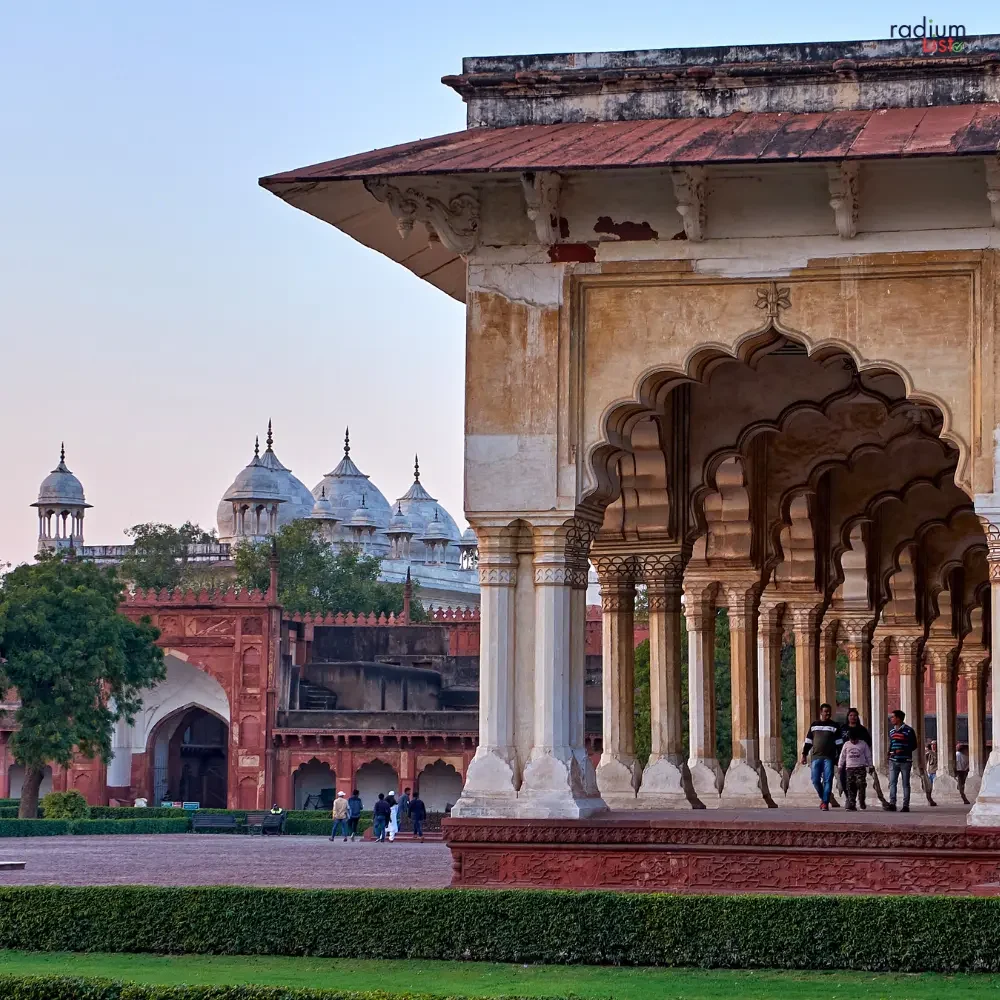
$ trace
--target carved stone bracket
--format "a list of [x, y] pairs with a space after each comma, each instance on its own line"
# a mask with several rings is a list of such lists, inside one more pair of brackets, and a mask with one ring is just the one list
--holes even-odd
[[365, 180], [365, 187], [377, 200], [386, 204], [397, 221], [397, 227], [403, 239], [410, 234], [415, 223], [423, 224], [432, 243], [439, 241], [453, 253], [468, 254], [478, 245], [480, 204], [476, 195], [467, 192], [454, 195], [446, 202], [413, 188], [401, 189], [384, 180]]
[[705, 202], [706, 194], [706, 173], [704, 167], [687, 167], [674, 169], [671, 174], [678, 212], [681, 217], [687, 239], [698, 243], [704, 239], [707, 219]]
[[986, 172], [987, 198], [990, 204], [993, 226], [1000, 229], [1000, 157], [991, 157], [986, 160]]
[[548, 245], [557, 242], [559, 235], [559, 196], [562, 178], [555, 172], [533, 171], [521, 173], [521, 181], [525, 199], [528, 219], [534, 224], [537, 238], [540, 243]]
[[838, 232], [841, 238], [848, 239], [856, 236], [859, 207], [858, 189], [859, 167], [858, 162], [844, 161], [828, 166], [828, 181], [830, 197], [830, 206], [834, 212]]

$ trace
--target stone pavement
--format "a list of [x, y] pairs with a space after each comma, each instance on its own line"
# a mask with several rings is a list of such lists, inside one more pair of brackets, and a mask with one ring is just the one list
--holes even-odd
[[266, 837], [182, 834], [176, 835], [71, 836], [46, 838], [6, 838], [0, 841], [0, 861], [26, 860], [24, 871], [0, 871], [0, 886], [42, 884], [75, 885], [243, 885], [312, 888], [366, 887], [421, 888], [449, 886], [452, 862], [448, 848], [441, 842], [379, 844], [369, 841], [332, 843], [320, 837]]

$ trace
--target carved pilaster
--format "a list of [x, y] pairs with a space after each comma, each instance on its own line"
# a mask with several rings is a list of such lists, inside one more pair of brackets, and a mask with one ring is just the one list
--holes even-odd
[[845, 161], [828, 166], [828, 181], [830, 197], [830, 206], [834, 212], [837, 229], [841, 238], [850, 239], [856, 235], [859, 209], [859, 163], [855, 161]]
[[559, 198], [561, 179], [558, 173], [544, 171], [533, 171], [520, 174], [525, 199], [528, 219], [533, 223], [538, 241], [547, 246], [558, 241], [559, 235]]
[[704, 167], [687, 167], [674, 169], [671, 173], [678, 213], [681, 217], [687, 239], [698, 243], [704, 239], [707, 219], [706, 212], [706, 173]]

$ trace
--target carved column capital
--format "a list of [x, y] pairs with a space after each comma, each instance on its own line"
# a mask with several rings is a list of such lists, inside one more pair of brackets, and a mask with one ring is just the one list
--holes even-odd
[[714, 628], [718, 587], [714, 581], [710, 582], [685, 579], [683, 588], [684, 598], [683, 608], [689, 631], [703, 631], [706, 627]]
[[894, 643], [898, 658], [900, 675], [910, 676], [919, 672], [919, 663], [922, 650], [923, 636], [918, 634], [894, 636]]
[[758, 581], [723, 581], [722, 587], [727, 609], [730, 629], [741, 630], [746, 630], [758, 612], [760, 587]]
[[787, 616], [787, 608], [786, 603], [766, 596], [760, 602], [758, 614], [758, 626], [761, 634], [772, 634], [781, 632]]
[[840, 621], [846, 642], [852, 645], [870, 642], [874, 628], [874, 618], [867, 612], [859, 613], [841, 614]]
[[508, 532], [504, 529], [480, 527], [476, 529], [479, 542], [479, 552], [478, 569], [480, 586], [512, 587], [516, 585], [517, 569], [517, 555]]
[[792, 630], [797, 633], [818, 631], [822, 620], [823, 610], [823, 604], [804, 605], [800, 604], [788, 604], [786, 612], [786, 616], [790, 617]]
[[650, 593], [675, 590], [679, 591], [683, 584], [684, 570], [687, 560], [685, 555], [681, 550], [669, 552], [642, 554], [636, 557], [638, 570]]

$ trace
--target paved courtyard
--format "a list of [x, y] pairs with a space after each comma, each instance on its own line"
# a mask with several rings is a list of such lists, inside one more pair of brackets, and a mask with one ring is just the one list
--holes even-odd
[[0, 886], [40, 884], [79, 885], [145, 884], [150, 885], [247, 885], [310, 888], [362, 887], [428, 888], [448, 886], [451, 876], [450, 850], [442, 842], [378, 844], [368, 841], [330, 843], [326, 838], [304, 837], [265, 838], [242, 836], [188, 835], [84, 836], [0, 840], [0, 861], [23, 860], [28, 863], [22, 871], [0, 871]]

